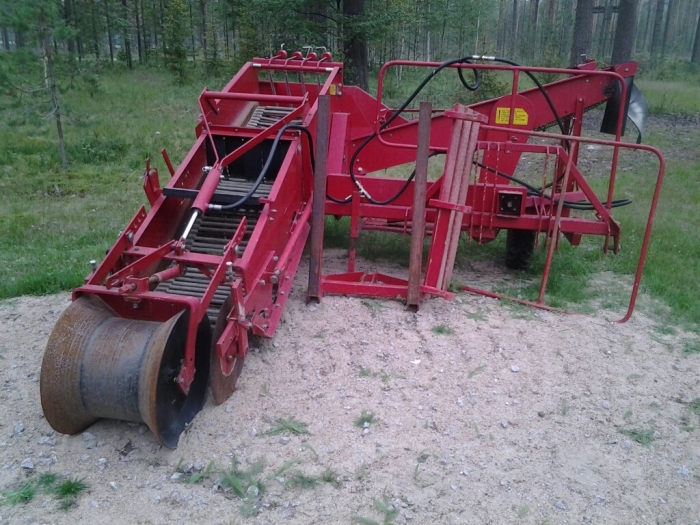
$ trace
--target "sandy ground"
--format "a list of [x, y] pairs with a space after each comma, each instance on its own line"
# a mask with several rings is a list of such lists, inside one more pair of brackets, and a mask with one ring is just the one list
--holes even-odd
[[[69, 294], [0, 302], [1, 401], [0, 440], [0, 487], [6, 494], [46, 471], [85, 480], [90, 488], [69, 511], [60, 510], [55, 498], [40, 494], [27, 504], [0, 505], [0, 523], [252, 523], [327, 524], [335, 523], [500, 524], [505, 523], [700, 524], [700, 415], [690, 409], [700, 394], [700, 354], [683, 354], [683, 344], [693, 335], [659, 328], [642, 307], [627, 324], [615, 324], [619, 312], [602, 311], [592, 316], [570, 315], [510, 307], [496, 300], [460, 293], [455, 301], [427, 300], [417, 314], [407, 313], [400, 302], [329, 296], [318, 306], [304, 304], [307, 269], [302, 265], [274, 340], [261, 342], [248, 356], [237, 392], [220, 407], [209, 401], [173, 451], [162, 448], [143, 424], [101, 420], [79, 436], [55, 434], [43, 418], [39, 398], [40, 364], [47, 338], [61, 311], [69, 304]], [[220, 485], [221, 471], [230, 471], [233, 457], [242, 471], [264, 460], [260, 487], [249, 488], [242, 500]], [[265, 436], [279, 418], [307, 423], [308, 434]], [[376, 419], [364, 427], [354, 424], [365, 410]], [[634, 431], [651, 436], [647, 447], [635, 440]], [[208, 473], [207, 477], [190, 484], [192, 473]]]

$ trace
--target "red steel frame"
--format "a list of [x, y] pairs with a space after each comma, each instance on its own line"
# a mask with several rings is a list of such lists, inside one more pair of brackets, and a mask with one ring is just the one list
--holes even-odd
[[[176, 171], [165, 154], [164, 158], [172, 177], [165, 188], [197, 190], [193, 202], [167, 195], [160, 186], [157, 172], [148, 162], [143, 185], [151, 207], [147, 213], [143, 206], [123, 231], [102, 262], [73, 293], [74, 300], [83, 295], [97, 295], [121, 317], [164, 322], [185, 309], [189, 316], [185, 358], [177, 382], [186, 394], [194, 376], [194, 356], [198, 325], [206, 320], [207, 310], [218, 287], [223, 284], [229, 287], [234, 300], [227, 325], [217, 344], [217, 354], [223, 366], [234, 358], [246, 357], [248, 333], [270, 337], [278, 324], [310, 227], [312, 172], [310, 151], [299, 131], [286, 131], [282, 138], [289, 146], [269, 196], [260, 200], [263, 208], [242, 255], [237, 250], [246, 231], [245, 217], [220, 256], [192, 252], [185, 248], [185, 239], [194, 219], [208, 209], [223, 171], [234, 161], [266, 140], [273, 139], [283, 125], [298, 117], [304, 126], [314, 130], [317, 96], [342, 87], [342, 63], [331, 62], [328, 54], [313, 60], [295, 55], [289, 58], [258, 59], [245, 65], [220, 93], [204, 90], [199, 100], [201, 113], [196, 142]], [[155, 284], [182, 275], [186, 266], [195, 267], [211, 279], [201, 298], [154, 291]], [[291, 113], [272, 126], [262, 129], [248, 127], [240, 118], [256, 103], [289, 108]], [[260, 81], [259, 71], [279, 71], [309, 75], [326, 75], [323, 85]], [[220, 159], [213, 137], [238, 137], [245, 140], [243, 144]], [[209, 166], [206, 159], [207, 141], [216, 161]], [[192, 213], [183, 234], [177, 232]]]
[[[392, 196], [405, 181], [363, 174], [417, 160], [419, 122], [399, 116], [386, 129], [381, 126], [391, 110], [382, 103], [383, 79], [388, 68], [400, 65], [436, 68], [439, 63], [393, 61], [380, 70], [377, 98], [343, 84], [342, 63], [332, 62], [329, 55], [278, 53], [274, 58], [256, 59], [244, 66], [221, 92], [203, 91], [199, 100], [201, 113], [196, 142], [177, 170], [163, 154], [172, 178], [161, 188], [156, 170], [147, 165], [143, 184], [151, 209], [140, 209], [101, 262], [72, 296], [97, 295], [123, 318], [165, 321], [186, 309], [190, 322], [185, 357], [177, 380], [186, 394], [193, 379], [196, 333], [219, 286], [228, 286], [234, 303], [227, 315], [227, 325], [216, 346], [221, 365], [246, 355], [248, 333], [269, 337], [274, 334], [308, 235], [312, 213], [313, 156], [306, 139], [299, 131], [285, 130], [281, 140], [289, 144], [268, 198], [261, 199], [262, 209], [255, 228], [248, 228], [244, 218], [220, 256], [186, 250], [186, 237], [197, 216], [207, 212], [223, 173], [232, 162], [272, 138], [288, 123], [297, 118], [325, 148], [316, 155], [324, 164], [316, 167], [327, 193], [314, 216], [317, 225], [319, 214], [351, 217], [351, 238], [356, 239], [362, 227], [409, 231], [414, 223], [414, 183], [390, 205], [376, 205], [367, 200], [367, 194], [381, 200]], [[426, 232], [432, 234], [431, 263], [419, 293], [451, 297], [448, 288], [459, 231], [485, 243], [505, 227], [543, 232], [551, 239], [537, 306], [541, 307], [552, 258], [560, 232], [575, 243], [582, 234], [601, 235], [613, 239], [616, 251], [621, 229], [610, 213], [619, 149], [645, 150], [658, 156], [660, 167], [627, 316], [631, 315], [639, 286], [664, 169], [663, 158], [656, 148], [620, 142], [623, 114], [619, 118], [615, 141], [580, 138], [583, 110], [608, 99], [606, 86], [620, 84], [622, 101], [626, 94], [625, 78], [636, 73], [636, 63], [596, 71], [593, 63], [576, 69], [528, 68], [532, 72], [570, 75], [545, 87], [572, 136], [533, 131], [552, 121], [552, 112], [538, 89], [517, 92], [519, 74], [526, 68], [479, 63], [460, 64], [453, 67], [512, 72], [513, 86], [509, 95], [451, 111], [433, 110], [429, 128], [424, 128], [425, 151], [446, 152], [449, 160], [459, 158], [462, 143], [489, 165], [495, 162], [500, 172], [512, 175], [523, 152], [554, 156], [562, 183], [553, 187], [551, 199], [529, 195], [510, 184], [508, 179], [481, 168], [477, 182], [470, 182], [471, 160], [464, 152], [452, 177], [457, 185], [452, 192], [440, 194], [445, 175], [416, 193], [424, 196]], [[317, 235], [311, 266], [318, 264], [313, 297], [320, 299], [325, 292], [406, 298], [408, 283], [404, 279], [355, 271], [355, 254], [351, 251], [347, 274], [324, 276], [320, 270], [322, 243]], [[587, 143], [614, 147], [609, 186], [605, 204], [595, 196], [576, 165], [577, 145]], [[186, 267], [194, 267], [211, 280], [200, 298], [155, 291], [155, 284], [181, 276]], [[259, 104], [287, 108], [290, 114], [265, 129], [248, 127], [246, 117]], [[495, 206], [498, 191], [521, 192], [524, 206], [518, 216], [502, 216]], [[585, 198], [595, 205], [596, 219], [571, 217], [561, 202]], [[220, 156], [214, 138], [231, 137], [241, 141], [235, 149]], [[450, 147], [456, 125], [468, 120], [469, 140]], [[373, 133], [377, 134], [350, 166], [355, 148]], [[450, 235], [440, 233], [442, 215], [453, 225]], [[174, 190], [196, 192], [192, 200], [172, 195]], [[554, 139], [555, 145], [540, 145], [527, 139]], [[515, 121], [518, 111], [527, 113], [526, 124]], [[361, 182], [361, 188], [350, 179], [350, 169]], [[239, 247], [248, 233], [247, 248], [241, 254]], [[319, 118], [323, 121], [321, 133], [316, 133]], [[318, 118], [320, 100], [324, 115]], [[499, 156], [509, 157], [499, 164]]]
[[[634, 75], [638, 66], [634, 62], [597, 71], [591, 61], [575, 69], [539, 68], [485, 64], [456, 64], [449, 67], [512, 72], [511, 94], [472, 105], [468, 109], [493, 120], [498, 108], [507, 108], [508, 120], [504, 125], [482, 124], [476, 148], [484, 152], [484, 164], [492, 163], [501, 151], [506, 151], [512, 158], [497, 170], [512, 176], [522, 152], [555, 156], [564, 191], [553, 192], [550, 199], [526, 194], [525, 190], [512, 185], [509, 180], [486, 169], [480, 171], [478, 183], [470, 184], [465, 202], [449, 205], [434, 198], [440, 190], [444, 176], [434, 183], [428, 183], [426, 221], [435, 227], [440, 208], [449, 208], [462, 215], [462, 229], [479, 242], [488, 242], [502, 229], [531, 230], [546, 234], [550, 241], [538, 299], [534, 302], [510, 299], [546, 309], [543, 301], [554, 249], [558, 244], [559, 234], [563, 234], [575, 245], [583, 234], [605, 236], [604, 251], [609, 249], [609, 238], [613, 240], [613, 251], [617, 252], [621, 231], [610, 213], [620, 148], [647, 151], [657, 156], [659, 163], [656, 185], [627, 313], [620, 321], [628, 320], [634, 308], [665, 167], [663, 157], [656, 148], [620, 142], [626, 108], [621, 104], [614, 141], [580, 137], [584, 110], [605, 101], [615, 89], [605, 89], [611, 85], [619, 85], [621, 101], [627, 98], [625, 78]], [[322, 290], [327, 292], [395, 297], [406, 297], [407, 281], [388, 276], [355, 271], [354, 241], [363, 222], [366, 228], [407, 232], [411, 227], [414, 203], [409, 199], [414, 190], [410, 185], [401, 197], [388, 206], [368, 203], [367, 195], [381, 201], [394, 193], [404, 181], [363, 175], [396, 165], [416, 160], [418, 121], [396, 118], [390, 127], [381, 127], [390, 111], [382, 102], [383, 80], [388, 68], [399, 66], [440, 67], [440, 63], [430, 62], [392, 61], [386, 64], [380, 70], [374, 116], [366, 118], [372, 123], [370, 130], [349, 129], [331, 130], [331, 143], [346, 142], [346, 149], [330, 151], [328, 177], [328, 193], [336, 197], [351, 196], [348, 203], [338, 203], [333, 198], [326, 201], [325, 212], [330, 215], [351, 217], [351, 249], [347, 274], [322, 276]], [[580, 143], [613, 147], [613, 154], [605, 203], [600, 201], [576, 165]], [[524, 71], [565, 75], [570, 77], [545, 86], [553, 105], [565, 123], [567, 135], [534, 132], [553, 120], [551, 109], [539, 89], [534, 88], [521, 92], [517, 91], [519, 75]], [[447, 152], [454, 115], [447, 111], [433, 111], [430, 134], [430, 151]], [[496, 196], [499, 191], [522, 192], [524, 211], [516, 217], [499, 215], [496, 208]], [[430, 264], [421, 291], [448, 297], [447, 281], [440, 282], [435, 272], [445, 272], [444, 265], [451, 266], [451, 261], [441, 258], [432, 268], [444, 267], [431, 273]], [[562, 206], [564, 200], [576, 201], [586, 199], [595, 207], [596, 219], [571, 217], [568, 209]], [[372, 134], [376, 135], [357, 158], [355, 166], [349, 166], [350, 151]], [[433, 236], [431, 249], [444, 254], [455, 250], [444, 246], [448, 241], [444, 235]], [[516, 110], [523, 105], [530, 121], [524, 126], [515, 122]], [[555, 139], [560, 145], [544, 145], [527, 142], [531, 139]], [[505, 296], [471, 287], [462, 288], [495, 297]], [[347, 174], [352, 168], [361, 184], [354, 185]], [[551, 205], [558, 199], [560, 206]], [[568, 153], [565, 144], [572, 145]]]

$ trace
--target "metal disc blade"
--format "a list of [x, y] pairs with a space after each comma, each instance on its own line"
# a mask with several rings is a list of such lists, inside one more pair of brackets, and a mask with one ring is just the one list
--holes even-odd
[[176, 382], [185, 354], [185, 346], [187, 338], [188, 312], [183, 312], [163, 324], [163, 329], [154, 336], [153, 342], [147, 352], [142, 366], [139, 397], [140, 403], [140, 411], [146, 423], [162, 444], [169, 448], [176, 448], [181, 434], [201, 409], [205, 401], [209, 370], [208, 350], [211, 345], [211, 329], [206, 316], [198, 327], [195, 355], [195, 376], [186, 395]]
[[235, 390], [237, 380], [243, 368], [244, 360], [239, 358], [229, 365], [226, 370], [223, 369], [221, 361], [217, 355], [216, 346], [218, 340], [227, 324], [226, 318], [232, 307], [232, 300], [230, 295], [223, 304], [216, 322], [213, 333], [211, 349], [210, 372], [210, 384], [212, 393], [214, 400], [217, 405], [222, 404]]

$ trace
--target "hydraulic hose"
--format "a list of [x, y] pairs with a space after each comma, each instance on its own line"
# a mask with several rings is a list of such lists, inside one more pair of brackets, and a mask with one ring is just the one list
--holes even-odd
[[303, 126], [295, 124], [287, 124], [279, 130], [274, 140], [269, 153], [261, 171], [252, 187], [245, 195], [235, 202], [225, 205], [218, 205], [210, 204], [208, 209], [220, 211], [229, 211], [238, 208], [250, 198], [257, 190], [264, 180], [271, 165], [282, 136], [284, 132], [290, 129], [300, 131], [304, 133], [309, 143], [312, 168], [315, 171], [315, 160], [313, 152], [313, 139], [311, 134], [307, 128]]

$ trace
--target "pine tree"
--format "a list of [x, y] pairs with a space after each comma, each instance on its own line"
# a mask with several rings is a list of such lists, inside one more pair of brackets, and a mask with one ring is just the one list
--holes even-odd
[[188, 7], [184, 0], [170, 0], [165, 12], [165, 22], [164, 29], [166, 46], [164, 50], [165, 63], [169, 70], [173, 72], [177, 77], [179, 83], [184, 83], [187, 75], [187, 51], [185, 43], [189, 37], [189, 27], [188, 18], [189, 14]]

